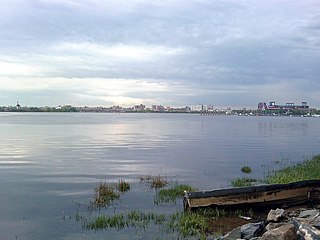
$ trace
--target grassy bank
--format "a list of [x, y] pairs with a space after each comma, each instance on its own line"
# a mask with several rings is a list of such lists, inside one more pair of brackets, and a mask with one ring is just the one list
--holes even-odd
[[[120, 198], [124, 197], [131, 188], [130, 184], [120, 179], [118, 183], [110, 184], [103, 182], [98, 185], [95, 189], [94, 199], [90, 203], [98, 207], [96, 213], [94, 213], [95, 207], [87, 216], [76, 214], [76, 220], [81, 222], [82, 227], [87, 230], [97, 231], [100, 230], [115, 229], [119, 231], [129, 229], [147, 231], [150, 226], [159, 228], [165, 236], [181, 239], [206, 239], [208, 235], [216, 236], [220, 236], [236, 227], [244, 224], [248, 222], [242, 216], [259, 219], [262, 213], [254, 212], [250, 209], [245, 209], [235, 211], [213, 208], [199, 209], [193, 212], [185, 212], [181, 211], [170, 213], [146, 212], [136, 209], [128, 211], [117, 211], [113, 207], [113, 213], [107, 209], [114, 203], [121, 204]], [[146, 191], [150, 191], [154, 192], [154, 205], [176, 204], [181, 201], [184, 195], [184, 191], [196, 191], [191, 186], [174, 182], [167, 177], [159, 175], [155, 176], [149, 175], [144, 175], [139, 177], [139, 183], [146, 185]], [[270, 171], [265, 178], [258, 182], [271, 183], [286, 183], [304, 180], [315, 179], [320, 179], [320, 154], [309, 160], [274, 171]], [[232, 181], [232, 185], [243, 186], [248, 186], [256, 184], [257, 180], [250, 177], [253, 170], [248, 166], [244, 166], [240, 169], [243, 174], [243, 178], [236, 179]]]
[[257, 182], [271, 184], [289, 183], [298, 181], [316, 179], [320, 179], [320, 154], [310, 159], [293, 165], [288, 166], [278, 170], [270, 171], [264, 179], [260, 180], [254, 179], [247, 176], [242, 177], [231, 180], [231, 185], [235, 187], [239, 187], [250, 186], [254, 185]]
[[314, 179], [320, 179], [320, 155], [316, 155], [312, 159], [304, 161], [295, 165], [286, 167], [282, 169], [275, 171], [271, 173], [266, 177], [265, 182], [270, 184], [277, 183], [288, 183], [298, 181]]

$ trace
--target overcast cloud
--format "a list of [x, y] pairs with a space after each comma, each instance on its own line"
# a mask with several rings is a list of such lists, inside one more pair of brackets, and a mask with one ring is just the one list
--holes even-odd
[[279, 103], [308, 101], [311, 107], [320, 107], [320, 1], [316, 0], [251, 0], [182, 0], [133, 0], [129, 1], [111, 0], [1, 0], [0, 8], [0, 105], [14, 105], [18, 99], [23, 106], [54, 106], [68, 104], [79, 106], [109, 106], [117, 104], [124, 106], [143, 103], [147, 105], [156, 104], [175, 106], [182, 106], [202, 103], [222, 107], [256, 107], [258, 101], [275, 101]]

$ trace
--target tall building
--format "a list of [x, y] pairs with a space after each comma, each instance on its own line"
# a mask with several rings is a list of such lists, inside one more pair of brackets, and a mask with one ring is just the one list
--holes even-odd
[[258, 105], [258, 109], [261, 110], [305, 110], [309, 109], [307, 102], [302, 102], [301, 105], [297, 105], [291, 102], [287, 103], [284, 105], [277, 105], [275, 101], [271, 101], [267, 107], [267, 104], [264, 102], [259, 102]]
[[191, 107], [191, 111], [202, 111], [203, 109], [203, 105], [201, 104], [197, 104], [199, 105], [192, 105]]

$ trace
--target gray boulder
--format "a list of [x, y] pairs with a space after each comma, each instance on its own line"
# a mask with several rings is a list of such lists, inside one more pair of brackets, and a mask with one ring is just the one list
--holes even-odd
[[265, 222], [263, 221], [256, 223], [251, 223], [243, 225], [240, 230], [241, 234], [241, 238], [244, 239], [248, 240], [255, 237], [261, 236], [262, 232], [263, 233], [265, 225]]
[[310, 224], [312, 226], [320, 230], [320, 215], [319, 217], [315, 218]]
[[303, 218], [314, 219], [319, 216], [319, 210], [306, 210], [301, 212], [300, 213], [298, 217], [300, 218]]
[[307, 240], [320, 240], [320, 230], [317, 229], [311, 226], [305, 224], [301, 224], [298, 230], [298, 235], [302, 238], [300, 239]]
[[267, 221], [273, 222], [277, 222], [284, 217], [284, 209], [280, 209], [278, 208], [275, 210], [270, 210], [270, 212], [269, 212], [267, 217]]
[[272, 223], [270, 223], [266, 226], [266, 230], [269, 231], [279, 227], [285, 224], [286, 223], [280, 223], [282, 222], [276, 223], [270, 222]]
[[226, 240], [236, 240], [241, 238], [241, 228], [240, 227], [233, 229], [231, 232], [223, 236], [221, 239]]
[[295, 226], [292, 224], [284, 224], [284, 225], [266, 232], [263, 234], [261, 240], [271, 240], [269, 239], [276, 240], [298, 240], [298, 236], [296, 233]]

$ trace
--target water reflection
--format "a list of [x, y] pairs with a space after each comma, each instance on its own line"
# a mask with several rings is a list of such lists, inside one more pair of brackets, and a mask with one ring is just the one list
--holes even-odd
[[[240, 168], [245, 162], [252, 167], [254, 177], [262, 177], [267, 165], [273, 166], [275, 160], [288, 159], [293, 162], [315, 154], [319, 153], [320, 124], [317, 119], [302, 118], [242, 117], [205, 117], [197, 115], [160, 114], [30, 114], [0, 114], [0, 181], [0, 214], [4, 220], [0, 221], [0, 231], [5, 239], [14, 239], [15, 234], [24, 239], [74, 239], [81, 236], [79, 226], [75, 222], [61, 223], [61, 212], [75, 213], [77, 206], [73, 203], [89, 201], [96, 183], [103, 180], [110, 182], [126, 179], [134, 183], [140, 174], [164, 174], [202, 189], [207, 189], [228, 185], [231, 178], [241, 176]], [[141, 196], [141, 191], [131, 192], [123, 201], [128, 208], [133, 204], [137, 207], [154, 208], [151, 193]], [[92, 234], [90, 239], [104, 239], [99, 235]], [[145, 202], [152, 202], [148, 206]]]

